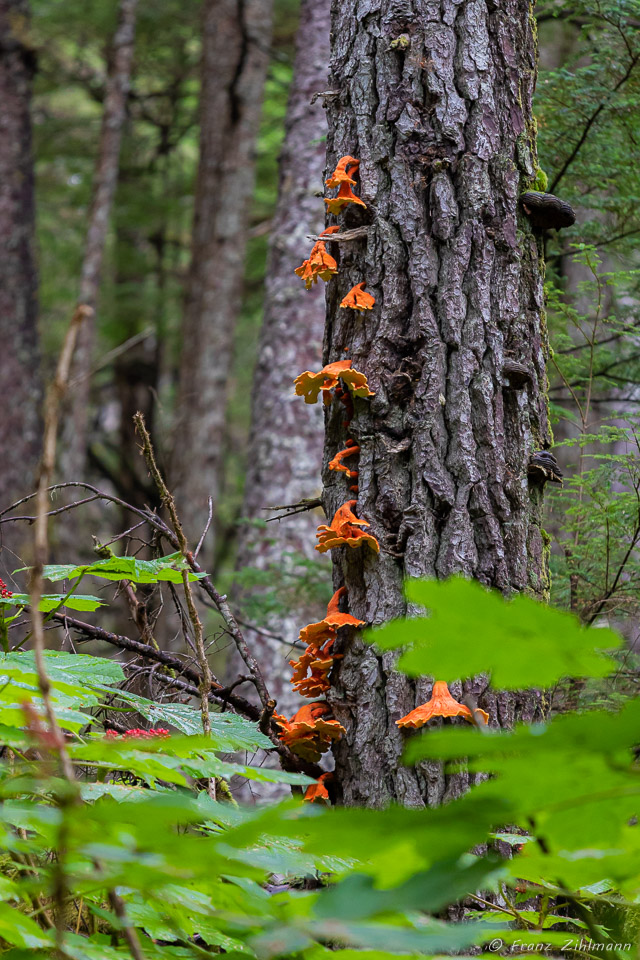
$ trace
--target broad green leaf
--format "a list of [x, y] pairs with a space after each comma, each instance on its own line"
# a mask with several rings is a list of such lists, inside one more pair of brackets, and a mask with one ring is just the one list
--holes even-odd
[[514, 731], [489, 731], [485, 734], [472, 730], [453, 729], [428, 733], [410, 743], [406, 753], [410, 759], [464, 758], [468, 769], [496, 775], [475, 787], [475, 796], [493, 796], [509, 802], [517, 814], [513, 822], [538, 834], [551, 851], [593, 848], [595, 857], [599, 857], [603, 849], [616, 847], [629, 819], [636, 816], [640, 807], [640, 775], [631, 750], [637, 742], [640, 725], [640, 700], [630, 701], [617, 715], [603, 711], [557, 717], [547, 726], [520, 726]]
[[0, 875], [0, 901], [17, 900], [20, 898], [20, 885], [10, 878]]
[[391, 890], [382, 890], [375, 887], [371, 877], [355, 873], [320, 894], [315, 910], [317, 916], [350, 921], [361, 921], [383, 914], [402, 913], [408, 910], [420, 910], [437, 913], [450, 904], [479, 889], [486, 889], [490, 877], [505, 873], [504, 864], [496, 860], [476, 858], [470, 864], [462, 860], [445, 861], [436, 864], [428, 871], [417, 873], [404, 883]]
[[[93, 611], [104, 605], [104, 601], [97, 597], [89, 595], [72, 594], [68, 596], [61, 594], [50, 594], [42, 596], [38, 609], [43, 612], [49, 612], [60, 607], [66, 607], [80, 611]], [[0, 606], [16, 606], [23, 607], [29, 605], [30, 599], [29, 594], [14, 594], [9, 598], [0, 598]]]
[[81, 785], [80, 789], [80, 793], [83, 799], [89, 802], [97, 800], [107, 796], [119, 802], [124, 802], [134, 800], [140, 798], [145, 799], [148, 792], [145, 787], [126, 784], [97, 781], [98, 782], [86, 782]]
[[[557, 924], [570, 924], [586, 929], [586, 924], [582, 921], [574, 917], [566, 916], [558, 916], [554, 914], [549, 914], [543, 919], [542, 928], [547, 929]], [[493, 911], [489, 910], [482, 911], [482, 918], [486, 921], [513, 922], [513, 914], [506, 911], [497, 910]], [[539, 913], [535, 911], [519, 910], [518, 913], [523, 920], [527, 921], [534, 927], [539, 927]]]
[[225, 845], [251, 850], [253, 844], [265, 836], [280, 836], [300, 843], [302, 851], [318, 857], [339, 857], [342, 861], [357, 860], [359, 872], [375, 877], [379, 887], [394, 887], [406, 881], [416, 873], [427, 870], [439, 861], [458, 857], [486, 839], [487, 832], [498, 823], [510, 822], [512, 807], [498, 797], [480, 798], [470, 794], [453, 804], [436, 809], [416, 810], [393, 807], [383, 810], [347, 808], [319, 808], [310, 804], [289, 806], [285, 803], [257, 814], [225, 834]]
[[48, 670], [55, 668], [76, 679], [90, 684], [99, 683], [115, 685], [124, 681], [125, 675], [121, 664], [115, 660], [83, 654], [55, 651], [44, 651]]
[[520, 594], [507, 602], [497, 591], [488, 590], [476, 582], [454, 577], [446, 581], [428, 580], [407, 581], [406, 596], [413, 603], [429, 610], [429, 616], [395, 621], [365, 633], [365, 638], [382, 650], [404, 649], [398, 661], [398, 669], [412, 676], [431, 676], [447, 682], [483, 673], [490, 673], [493, 686], [506, 689], [546, 687], [565, 677], [602, 677], [612, 672], [616, 664], [602, 652], [619, 648], [622, 641], [619, 636], [609, 629], [584, 628], [575, 617]]
[[194, 573], [179, 552], [153, 560], [142, 560], [132, 557], [112, 557], [85, 565], [49, 565], [44, 567], [44, 577], [52, 581], [56, 581], [90, 575], [109, 580], [127, 580], [137, 583], [149, 583], [164, 582], [183, 583], [182, 571], [187, 571], [189, 581], [195, 581], [205, 577], [206, 573]]
[[[405, 960], [423, 960], [425, 953], [408, 953], [404, 951], [392, 951], [357, 949], [348, 948], [335, 950], [317, 944], [303, 951], [304, 960], [397, 960], [398, 956]], [[461, 956], [458, 960], [468, 960], [468, 958]]]
[[[74, 759], [81, 762], [94, 762], [113, 770], [128, 771], [153, 784], [158, 779], [176, 783], [187, 784], [183, 773], [195, 778], [218, 777], [229, 779], [234, 776], [266, 782], [295, 784], [305, 786], [314, 783], [313, 779], [299, 773], [292, 773], [278, 769], [260, 768], [225, 761], [215, 756], [215, 738], [202, 736], [176, 737], [159, 740], [146, 740], [142, 738], [111, 738], [80, 744], [70, 745], [69, 752]], [[163, 768], [167, 775], [162, 775]]]
[[541, 754], [558, 752], [595, 753], [610, 756], [620, 751], [624, 754], [637, 743], [640, 726], [640, 700], [631, 700], [617, 714], [610, 711], [592, 711], [585, 714], [558, 716], [547, 724], [519, 725], [512, 731], [491, 729], [484, 731], [468, 728], [455, 728], [432, 730], [411, 738], [405, 750], [405, 760], [410, 763], [427, 758], [440, 760], [471, 757], [488, 758], [497, 756], [526, 755], [532, 765], [539, 763]]
[[43, 947], [53, 947], [53, 940], [33, 920], [26, 916], [17, 908], [5, 903], [0, 903], [0, 939], [19, 947], [30, 949], [37, 949]]
[[384, 951], [410, 952], [415, 951], [428, 954], [452, 953], [489, 939], [493, 934], [492, 926], [479, 923], [475, 924], [466, 923], [447, 924], [424, 916], [413, 926], [409, 926], [406, 921], [395, 926], [381, 923], [365, 923], [330, 921], [309, 925], [310, 931], [323, 940], [334, 939], [339, 943], [355, 947], [374, 948]]

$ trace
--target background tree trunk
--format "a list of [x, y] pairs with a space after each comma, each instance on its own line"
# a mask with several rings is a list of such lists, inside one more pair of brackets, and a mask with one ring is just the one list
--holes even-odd
[[[119, 0], [118, 21], [110, 53], [103, 114], [96, 166], [93, 195], [80, 281], [79, 302], [96, 309], [112, 205], [117, 183], [120, 152], [133, 59], [137, 0]], [[62, 447], [61, 474], [65, 480], [79, 480], [84, 478], [88, 441], [89, 405], [95, 333], [95, 319], [86, 321], [80, 329], [74, 362], [74, 384]]]
[[[28, 43], [28, 3], [21, 0], [0, 0], [0, 340], [0, 380], [2, 384], [3, 406], [0, 422], [0, 448], [4, 453], [0, 479], [0, 510], [32, 491], [35, 483], [35, 472], [40, 452], [41, 377], [37, 327], [37, 279], [33, 246], [34, 220], [34, 187], [30, 109], [34, 54]], [[1, 527], [2, 561], [0, 573], [6, 580], [9, 572], [28, 560], [23, 551], [33, 538], [30, 529], [21, 524], [6, 524]]]
[[[381, 552], [341, 549], [335, 556], [335, 581], [348, 587], [349, 612], [371, 623], [409, 614], [401, 589], [405, 577], [443, 577], [458, 572], [504, 591], [525, 591], [543, 597], [547, 587], [544, 536], [541, 526], [542, 491], [527, 482], [528, 455], [551, 442], [547, 413], [541, 247], [517, 201], [536, 171], [535, 126], [530, 108], [536, 73], [535, 27], [528, 0], [430, 3], [426, 0], [370, 0], [360, 16], [346, 0], [333, 0], [328, 166], [345, 153], [361, 158], [361, 192], [368, 210], [346, 210], [345, 225], [370, 224], [368, 240], [340, 245], [340, 275], [330, 285], [324, 362], [350, 357], [368, 376], [376, 397], [358, 402], [348, 432], [340, 403], [328, 408], [325, 465], [350, 435], [360, 446], [358, 512], [381, 543]], [[392, 799], [411, 805], [438, 803], [464, 789], [467, 776], [445, 780], [438, 764], [409, 769], [398, 767], [403, 737], [394, 722], [427, 697], [431, 682], [413, 683], [392, 671], [392, 656], [380, 657], [353, 637], [344, 645], [330, 696], [336, 716], [349, 731], [335, 751], [338, 777], [345, 803], [383, 804]], [[480, 678], [465, 685], [498, 723], [510, 723], [516, 713], [529, 718], [540, 708], [536, 693], [494, 694]], [[337, 307], [351, 285], [364, 280], [377, 301], [372, 313], [359, 314]], [[350, 497], [344, 478], [324, 468], [327, 516]], [[517, 390], [503, 367], [508, 359], [527, 367], [528, 380]]]
[[[327, 124], [321, 98], [313, 96], [326, 89], [329, 55], [330, 0], [302, 0], [294, 66], [285, 124], [285, 139], [280, 158], [280, 180], [277, 206], [271, 230], [263, 322], [255, 372], [243, 518], [265, 520], [267, 506], [292, 504], [320, 494], [323, 433], [318, 411], [296, 399], [291, 381], [301, 370], [318, 368], [321, 362], [325, 309], [325, 285], [320, 281], [309, 292], [294, 272], [313, 246], [307, 237], [323, 230], [322, 190]], [[316, 562], [319, 558], [314, 548], [318, 515], [306, 511], [263, 530], [245, 525], [240, 535], [238, 569], [300, 568], [291, 553]], [[270, 692], [278, 701], [278, 710], [288, 714], [303, 702], [289, 685], [291, 648], [254, 631], [247, 631], [251, 647], [259, 658]], [[284, 612], [268, 618], [267, 629], [287, 641], [295, 641], [302, 624], [319, 619], [325, 611], [298, 594]]]
[[[209, 496], [216, 500], [220, 484], [221, 458], [234, 327], [241, 303], [244, 276], [248, 213], [253, 188], [255, 144], [258, 132], [264, 83], [268, 64], [271, 27], [271, 0], [205, 0], [203, 14], [203, 52], [200, 109], [201, 113], [200, 158], [196, 188], [192, 256], [183, 329], [180, 378], [172, 474], [172, 485], [186, 534], [192, 543], [197, 543], [207, 520]], [[205, 564], [211, 561], [212, 531], [208, 538]]]

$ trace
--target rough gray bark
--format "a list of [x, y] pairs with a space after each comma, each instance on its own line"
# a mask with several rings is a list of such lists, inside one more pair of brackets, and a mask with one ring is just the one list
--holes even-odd
[[[172, 484], [187, 537], [197, 543], [208, 517], [208, 497], [218, 498], [228, 382], [235, 322], [241, 303], [249, 206], [254, 182], [254, 158], [271, 31], [271, 0], [205, 0], [203, 11], [203, 51], [201, 93], [200, 159], [196, 186], [192, 254], [182, 338], [182, 351], [172, 474]], [[212, 532], [205, 549], [210, 559]]]
[[[2, 385], [3, 405], [0, 420], [0, 449], [2, 453], [2, 467], [0, 471], [0, 510], [31, 491], [35, 484], [35, 472], [40, 452], [40, 431], [41, 383], [37, 325], [37, 279], [33, 247], [34, 219], [34, 188], [30, 108], [34, 54], [28, 43], [28, 3], [24, 0], [0, 0], [0, 340], [0, 381]], [[22, 525], [4, 524], [1, 532], [2, 566], [0, 573], [4, 578], [25, 559], [24, 548], [32, 539], [32, 533]]]
[[[308, 291], [294, 272], [313, 246], [307, 237], [323, 230], [324, 216], [318, 193], [322, 191], [327, 125], [322, 100], [314, 95], [326, 89], [329, 57], [330, 0], [302, 0], [296, 54], [285, 124], [285, 138], [280, 158], [280, 179], [278, 199], [271, 233], [263, 320], [254, 380], [251, 431], [248, 449], [246, 483], [243, 516], [252, 519], [266, 519], [265, 508], [279, 504], [292, 504], [320, 494], [323, 430], [318, 410], [299, 401], [294, 394], [291, 381], [300, 371], [320, 368], [325, 311], [325, 285], [321, 280]], [[264, 531], [248, 526], [243, 527], [239, 548], [239, 569], [249, 566], [264, 570], [285, 564], [296, 567], [287, 554], [298, 554], [315, 561], [315, 530], [319, 521], [317, 513], [302, 512]], [[289, 715], [305, 702], [291, 689], [289, 660], [294, 655], [288, 647], [261, 634], [247, 631], [251, 647], [256, 653], [272, 696], [278, 699], [278, 711]], [[289, 641], [295, 640], [302, 625], [322, 618], [324, 610], [299, 601], [268, 621], [267, 629]]]
[[[329, 170], [341, 155], [360, 157], [360, 192], [369, 209], [351, 208], [341, 219], [347, 227], [370, 224], [368, 239], [340, 245], [339, 275], [330, 285], [324, 362], [350, 357], [368, 376], [374, 398], [356, 401], [353, 421], [345, 431], [342, 404], [328, 408], [325, 456], [325, 498], [328, 517], [350, 496], [344, 476], [327, 471], [326, 464], [349, 436], [360, 445], [358, 515], [368, 521], [382, 548], [379, 557], [368, 549], [334, 551], [335, 585], [347, 584], [349, 613], [374, 624], [409, 613], [401, 591], [404, 577], [445, 577], [457, 571], [502, 590], [545, 595], [547, 577], [541, 516], [542, 490], [527, 483], [527, 457], [551, 441], [547, 415], [541, 246], [518, 204], [518, 195], [530, 185], [536, 166], [535, 128], [530, 107], [537, 69], [534, 27], [529, 0], [468, 0], [358, 0], [333, 0], [328, 152]], [[465, 788], [466, 776], [446, 780], [437, 764], [411, 769], [399, 767], [403, 736], [394, 722], [427, 698], [431, 682], [413, 683], [392, 671], [392, 656], [379, 657], [356, 638], [345, 641], [329, 697], [336, 717], [349, 731], [335, 751], [338, 777], [345, 803], [384, 804], [391, 799], [412, 805], [439, 802]], [[534, 693], [511, 696], [487, 691], [483, 680], [465, 685], [496, 722], [509, 723], [515, 715], [532, 717], [540, 708]], [[372, 312], [356, 314], [337, 305], [352, 285], [364, 280], [377, 301]], [[503, 370], [509, 359], [526, 366], [529, 376], [516, 389]]]
[[[118, 177], [119, 159], [133, 59], [137, 0], [120, 0], [118, 10], [118, 22], [111, 46], [100, 135], [86, 243], [80, 280], [79, 303], [88, 305], [95, 311], [98, 298], [101, 273], [112, 205]], [[88, 439], [89, 403], [95, 332], [95, 313], [94, 318], [86, 321], [80, 329], [74, 362], [73, 380], [74, 384], [62, 447], [61, 472], [65, 479], [81, 480], [84, 476]]]

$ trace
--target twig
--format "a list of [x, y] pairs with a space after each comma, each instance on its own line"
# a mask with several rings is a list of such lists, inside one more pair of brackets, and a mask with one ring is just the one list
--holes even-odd
[[30, 600], [33, 623], [33, 648], [39, 688], [51, 734], [59, 745], [57, 748], [64, 777], [70, 784], [75, 782], [73, 767], [65, 747], [63, 734], [58, 724], [51, 700], [51, 686], [44, 660], [45, 641], [44, 636], [44, 619], [39, 608], [43, 592], [43, 571], [48, 558], [48, 525], [47, 518], [48, 490], [54, 470], [60, 405], [66, 391], [72, 359], [80, 327], [84, 321], [94, 314], [90, 307], [81, 304], [76, 308], [69, 325], [58, 361], [54, 380], [49, 389], [46, 402], [42, 457], [38, 475], [34, 539], [34, 563], [31, 574], [30, 588]]
[[276, 705], [276, 701], [272, 699], [267, 702], [267, 703], [262, 712], [259, 723], [259, 730], [266, 735], [268, 735]]
[[122, 926], [122, 930], [134, 960], [145, 960], [135, 929], [130, 924], [127, 917], [124, 902], [117, 892], [111, 888], [108, 894], [110, 904]]
[[361, 226], [348, 230], [343, 230], [342, 232], [328, 235], [309, 236], [308, 239], [316, 242], [320, 240], [323, 242], [346, 242], [368, 237], [370, 227], [365, 226]]
[[[92, 496], [80, 501], [75, 501], [74, 503], [60, 507], [54, 510], [48, 511], [46, 514], [47, 517], [51, 517], [67, 511], [72, 508], [92, 502], [101, 498], [97, 496]], [[36, 521], [36, 516], [1, 517], [0, 524], [18, 521], [28, 521], [30, 524]], [[6, 509], [10, 511], [11, 507]]]
[[[141, 520], [124, 531], [102, 544], [105, 548], [118, 541], [123, 539], [128, 536], [147, 522], [146, 520]], [[140, 542], [139, 538], [135, 538], [139, 542]]]
[[106, 353], [101, 357], [100, 361], [94, 364], [91, 369], [78, 376], [71, 380], [70, 384], [71, 388], [84, 379], [91, 376], [102, 369], [106, 367], [113, 361], [133, 347], [136, 346], [155, 334], [155, 328], [149, 327], [144, 330], [132, 336], [125, 341]]
[[[173, 496], [168, 489], [157, 465], [150, 435], [147, 431], [143, 414], [138, 411], [134, 416], [135, 427], [142, 443], [142, 452], [150, 474], [157, 488], [161, 501], [167, 508], [175, 535], [178, 541], [180, 551], [186, 560], [189, 555], [188, 545], [179, 519]], [[206, 654], [202, 624], [197, 612], [189, 579], [189, 572], [183, 569], [182, 576], [186, 603], [193, 630], [200, 669], [202, 674], [200, 686], [202, 723], [204, 733], [210, 736], [211, 730], [208, 695], [212, 685], [212, 677]], [[215, 781], [210, 780], [210, 793]]]
[[[112, 633], [100, 627], [89, 624], [63, 614], [54, 614], [53, 619], [68, 628], [79, 632], [88, 640], [99, 640], [121, 649], [127, 650], [148, 660], [159, 663], [189, 678], [198, 688], [202, 679], [200, 674], [176, 657], [132, 638]], [[241, 697], [230, 696], [225, 692], [229, 689], [212, 679], [211, 699], [222, 704], [228, 703], [239, 713], [254, 721], [258, 721], [261, 714], [260, 708]]]
[[[263, 707], [265, 707], [270, 699], [267, 688], [258, 663], [250, 651], [236, 620], [231, 611], [226, 596], [218, 593], [209, 576], [205, 576], [198, 582], [214, 602], [226, 625], [228, 631], [234, 641], [239, 652], [253, 679]], [[193, 557], [187, 557], [193, 572], [203, 572], [198, 562]]]
[[[264, 709], [269, 697], [259, 665], [249, 650], [237, 622], [228, 605], [226, 596], [219, 594], [208, 575], [198, 581], [199, 585], [208, 595], [225, 622], [227, 630], [234, 641], [241, 656], [252, 676]], [[52, 485], [47, 488], [48, 493], [57, 489], [76, 487], [91, 491], [104, 500], [115, 504], [137, 515], [165, 537], [175, 550], [180, 550], [180, 543], [174, 531], [150, 508], [139, 508], [119, 498], [104, 492], [92, 485], [81, 481], [71, 481]], [[188, 552], [187, 559], [192, 570], [198, 573], [204, 572], [197, 560]], [[32, 494], [12, 504], [1, 513], [0, 517], [25, 502], [33, 498], [36, 494]], [[274, 742], [275, 747], [280, 742]]]
[[208, 497], [208, 516], [206, 524], [202, 534], [199, 540], [196, 548], [193, 554], [194, 558], [197, 558], [206, 536], [211, 526], [213, 515], [213, 502], [212, 497]]
[[[179, 672], [193, 682], [189, 683], [176, 677], [167, 677], [159, 673], [154, 674], [154, 679], [166, 686], [173, 686], [195, 697], [200, 695], [201, 678], [198, 673], [175, 657], [161, 650], [157, 650], [136, 640], [121, 635], [117, 635], [98, 627], [61, 614], [55, 614], [53, 618], [59, 623], [84, 635], [86, 640], [96, 639], [104, 641], [121, 649], [125, 649], [149, 660], [157, 662]], [[227, 687], [223, 687], [214, 680], [215, 690], [210, 691], [209, 700], [224, 707], [228, 704], [239, 714], [254, 722], [259, 722], [264, 712], [260, 708], [232, 692], [239, 683], [248, 682], [255, 682], [252, 676], [239, 678]], [[266, 732], [282, 760], [283, 769], [301, 771], [317, 779], [322, 771], [314, 764], [310, 764], [295, 755], [277, 737], [272, 728]]]
[[270, 512], [278, 510], [283, 510], [286, 512], [273, 517], [268, 518], [266, 522], [272, 522], [276, 520], [284, 519], [297, 514], [315, 509], [322, 506], [322, 502], [321, 498], [307, 498], [295, 504], [287, 505], [280, 505], [263, 508], [263, 511]]
[[[289, 640], [279, 635], [266, 630], [248, 622], [238, 619], [240, 626], [244, 627], [261, 636], [284, 645], [291, 650], [297, 649], [303, 651], [307, 648], [305, 645], [294, 640]], [[209, 606], [208, 602], [206, 605]]]
[[[79, 304], [72, 317], [58, 361], [54, 380], [48, 392], [45, 410], [42, 458], [38, 476], [34, 540], [34, 561], [30, 583], [30, 601], [33, 623], [33, 645], [38, 685], [49, 727], [49, 736], [58, 755], [62, 774], [69, 790], [57, 799], [62, 815], [58, 836], [54, 898], [57, 905], [55, 921], [56, 925], [56, 946], [59, 955], [65, 955], [64, 946], [65, 921], [64, 914], [65, 891], [64, 860], [67, 844], [68, 822], [67, 807], [82, 802], [77, 786], [74, 769], [51, 700], [51, 686], [44, 658], [44, 619], [39, 607], [43, 592], [43, 571], [48, 558], [48, 493], [55, 464], [60, 405], [67, 388], [71, 364], [81, 324], [93, 315], [93, 310], [85, 304]], [[128, 924], [122, 902], [116, 892], [110, 890], [108, 894], [115, 911], [122, 923], [124, 935], [134, 960], [144, 960], [135, 929]]]

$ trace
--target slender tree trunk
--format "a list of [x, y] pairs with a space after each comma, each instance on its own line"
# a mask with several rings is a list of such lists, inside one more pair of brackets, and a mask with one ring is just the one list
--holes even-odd
[[[321, 281], [309, 291], [294, 273], [313, 245], [306, 237], [323, 230], [324, 214], [318, 195], [322, 190], [327, 125], [322, 100], [314, 95], [326, 90], [329, 55], [330, 0], [302, 0], [296, 55], [285, 125], [285, 138], [280, 160], [280, 180], [278, 200], [271, 233], [263, 322], [255, 373], [243, 517], [265, 520], [265, 507], [292, 503], [320, 494], [323, 433], [317, 409], [296, 401], [290, 381], [302, 369], [317, 369], [321, 362], [325, 309], [325, 285]], [[273, 568], [296, 570], [295, 555], [318, 561], [314, 548], [317, 514], [304, 511], [266, 531], [245, 525], [241, 535], [238, 567]], [[250, 638], [272, 695], [278, 699], [278, 710], [287, 714], [301, 705], [303, 700], [290, 689], [288, 660], [292, 649], [251, 630]], [[321, 605], [314, 608], [302, 597], [287, 605], [287, 610], [268, 619], [267, 629], [288, 641], [295, 640], [302, 624], [322, 617]]]
[[268, 62], [271, 25], [271, 0], [205, 0], [203, 11], [203, 57], [202, 61], [200, 157], [196, 188], [192, 256], [183, 329], [178, 406], [172, 474], [172, 482], [186, 534], [193, 543], [198, 541], [207, 519], [209, 497], [217, 498], [220, 484], [221, 456], [226, 413], [227, 389], [235, 323], [241, 304], [249, 207], [254, 183], [255, 146], [261, 113], [262, 96]]
[[[461, 5], [451, 0], [369, 0], [360, 16], [348, 0], [333, 0], [328, 152], [329, 166], [344, 153], [361, 158], [360, 191], [369, 207], [342, 216], [347, 225], [370, 224], [368, 239], [340, 245], [340, 275], [331, 283], [324, 362], [350, 357], [368, 376], [375, 397], [358, 401], [347, 432], [341, 404], [328, 407], [325, 464], [350, 436], [360, 445], [358, 510], [382, 545], [379, 556], [365, 549], [334, 551], [336, 585], [346, 583], [350, 613], [375, 624], [408, 613], [402, 589], [405, 577], [443, 577], [459, 572], [502, 590], [544, 595], [547, 581], [541, 514], [542, 490], [527, 481], [527, 457], [551, 441], [547, 413], [541, 247], [517, 201], [536, 171], [536, 144], [531, 102], [536, 73], [535, 29], [528, 0], [473, 0]], [[465, 789], [466, 777], [445, 780], [437, 764], [410, 770], [399, 765], [403, 737], [395, 721], [426, 699], [431, 682], [412, 683], [392, 671], [392, 656], [379, 657], [355, 637], [345, 643], [330, 696], [335, 714], [349, 731], [336, 750], [337, 777], [346, 803], [382, 804], [392, 799], [413, 805], [438, 802]], [[496, 695], [479, 679], [466, 685], [496, 722], [511, 723], [515, 714], [532, 717], [540, 707], [536, 694]], [[372, 312], [361, 314], [338, 306], [351, 285], [363, 281], [377, 300]], [[341, 475], [324, 472], [327, 515], [351, 497]], [[509, 360], [523, 365], [529, 374], [516, 385], [504, 367]]]
[[[26, 0], [0, 0], [0, 341], [0, 381], [2, 385], [3, 407], [0, 419], [0, 450], [3, 454], [0, 472], [0, 508], [4, 508], [33, 490], [40, 447], [41, 378], [37, 328], [37, 279], [33, 246], [34, 222], [34, 187], [30, 109], [34, 55], [28, 44], [27, 34], [29, 9]], [[2, 552], [2, 576], [20, 565], [24, 548], [33, 535], [21, 525], [5, 524], [0, 529]]]
[[[108, 232], [111, 211], [118, 177], [119, 159], [133, 59], [137, 0], [119, 0], [118, 23], [114, 34], [110, 53], [102, 122], [87, 236], [80, 282], [79, 302], [95, 309], [97, 305], [101, 272]], [[73, 390], [62, 449], [61, 472], [65, 479], [83, 479], [87, 454], [91, 373], [95, 340], [95, 318], [85, 321], [80, 330], [74, 361]]]

